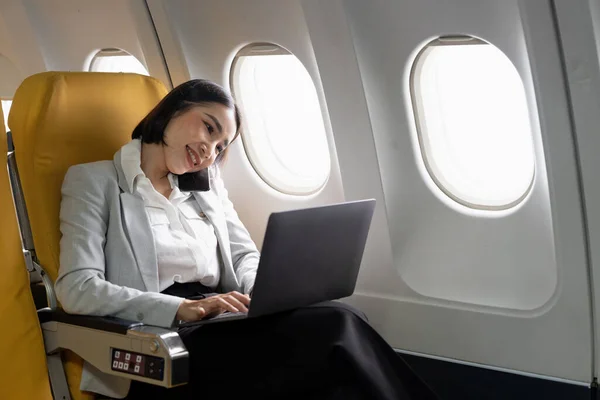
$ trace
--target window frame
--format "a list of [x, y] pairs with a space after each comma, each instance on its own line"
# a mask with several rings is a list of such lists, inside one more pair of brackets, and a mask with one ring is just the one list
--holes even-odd
[[[497, 46], [485, 41], [471, 36], [463, 35], [449, 35], [436, 38], [424, 45], [414, 58], [409, 75], [409, 88], [412, 107], [412, 110], [419, 148], [425, 169], [435, 184], [444, 194], [457, 203], [471, 209], [487, 211], [504, 211], [515, 207], [522, 203], [530, 194], [536, 180], [537, 171], [535, 149], [532, 156], [533, 160], [533, 172], [529, 183], [525, 191], [516, 199], [506, 204], [500, 205], [489, 205], [473, 203], [460, 197], [452, 192], [437, 175], [436, 170], [429, 159], [431, 157], [427, 151], [429, 139], [429, 135], [425, 134], [422, 126], [421, 117], [424, 109], [423, 102], [420, 96], [417, 96], [416, 81], [426, 59], [426, 53], [433, 48], [441, 46], [468, 45], [484, 45], [493, 46], [507, 57]], [[529, 127], [532, 141], [534, 132], [532, 126]]]
[[[243, 118], [240, 135], [244, 151], [249, 162], [254, 170], [261, 180], [274, 190], [282, 194], [302, 197], [314, 195], [322, 190], [327, 184], [331, 176], [332, 160], [327, 129], [324, 119], [322, 119], [328, 156], [328, 166], [327, 173], [323, 181], [316, 188], [309, 190], [293, 190], [281, 187], [263, 172], [261, 168], [253, 158], [258, 157], [251, 144], [250, 131], [247, 118]], [[274, 43], [266, 42], [255, 42], [246, 45], [236, 52], [230, 67], [229, 84], [231, 92], [238, 104], [244, 105], [237, 97], [236, 92], [236, 83], [239, 79], [240, 71], [239, 65], [241, 57], [254, 56], [285, 55], [290, 55], [294, 57], [306, 68], [297, 56], [282, 46]], [[323, 114], [323, 110], [320, 99], [317, 98], [320, 113]], [[311, 82], [316, 91], [316, 86], [311, 76]], [[276, 158], [280, 158], [278, 154], [273, 152]]]
[[[104, 71], [94, 71], [93, 68], [95, 63], [101, 58], [113, 57], [126, 56], [132, 57], [139, 62], [146, 72], [146, 76], [151, 76], [147, 66], [140, 60], [132, 54], [124, 50], [117, 48], [104, 48], [99, 50], [95, 53], [91, 59], [87, 69], [88, 72], [92, 72], [105, 73]], [[126, 72], [129, 73], [135, 73], [133, 72]]]

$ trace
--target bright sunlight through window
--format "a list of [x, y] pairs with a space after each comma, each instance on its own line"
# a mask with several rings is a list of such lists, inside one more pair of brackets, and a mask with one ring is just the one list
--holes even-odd
[[146, 68], [137, 58], [123, 50], [117, 49], [102, 49], [95, 55], [90, 64], [89, 71], [94, 72], [118, 72], [135, 73], [148, 76], [149, 74]]
[[5, 128], [7, 132], [9, 131], [8, 124], [8, 117], [10, 109], [12, 104], [12, 100], [1, 100], [0, 103], [4, 119]]
[[233, 67], [231, 87], [244, 112], [245, 125], [242, 138], [246, 152], [253, 167], [263, 180], [277, 190], [287, 194], [306, 195], [318, 191], [327, 181], [330, 170], [330, 158], [326, 134], [317, 93], [311, 77], [299, 59], [277, 45], [250, 45], [237, 54]]
[[434, 181], [451, 198], [469, 207], [484, 209], [507, 209], [519, 203], [527, 194], [532, 184], [534, 175], [534, 157], [533, 142], [525, 91], [517, 69], [499, 49], [485, 42], [468, 37], [433, 40], [418, 56], [411, 75], [411, 92], [419, 135], [419, 140], [427, 168]]

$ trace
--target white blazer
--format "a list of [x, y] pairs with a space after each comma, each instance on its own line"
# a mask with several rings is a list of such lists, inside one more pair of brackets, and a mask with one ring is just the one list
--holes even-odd
[[[129, 192], [121, 166], [121, 151], [114, 155], [114, 160], [76, 165], [69, 168], [63, 182], [60, 215], [60, 227], [62, 235], [60, 243], [60, 271], [55, 286], [57, 296], [65, 311], [75, 314], [114, 316], [162, 327], [171, 327], [182, 299], [158, 292], [158, 268], [151, 227], [141, 198]], [[230, 201], [217, 167], [211, 169], [211, 191], [193, 193], [200, 207], [214, 227], [222, 260], [219, 286], [222, 291], [238, 291], [249, 294], [253, 287], [260, 255], [248, 232], [238, 217]], [[118, 398], [124, 398], [129, 390], [130, 380], [105, 374], [85, 362], [80, 389]]]

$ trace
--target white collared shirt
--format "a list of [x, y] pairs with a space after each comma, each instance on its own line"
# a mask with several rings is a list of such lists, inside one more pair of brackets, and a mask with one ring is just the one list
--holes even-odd
[[162, 291], [176, 282], [180, 283], [196, 281], [213, 288], [218, 285], [220, 274], [220, 261], [217, 246], [217, 240], [213, 226], [202, 212], [197, 202], [189, 192], [183, 192], [179, 190], [176, 177], [169, 173], [168, 177], [172, 190], [168, 199], [157, 191], [141, 169], [141, 140], [135, 139], [122, 147], [122, 167], [130, 192], [139, 194], [145, 203], [145, 207], [152, 229], [158, 264], [159, 290]]

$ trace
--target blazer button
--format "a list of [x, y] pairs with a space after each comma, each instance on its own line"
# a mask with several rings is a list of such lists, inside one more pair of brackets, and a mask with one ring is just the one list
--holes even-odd
[[144, 314], [140, 312], [140, 313], [137, 314], [137, 317], [139, 321], [142, 321], [144, 317]]

